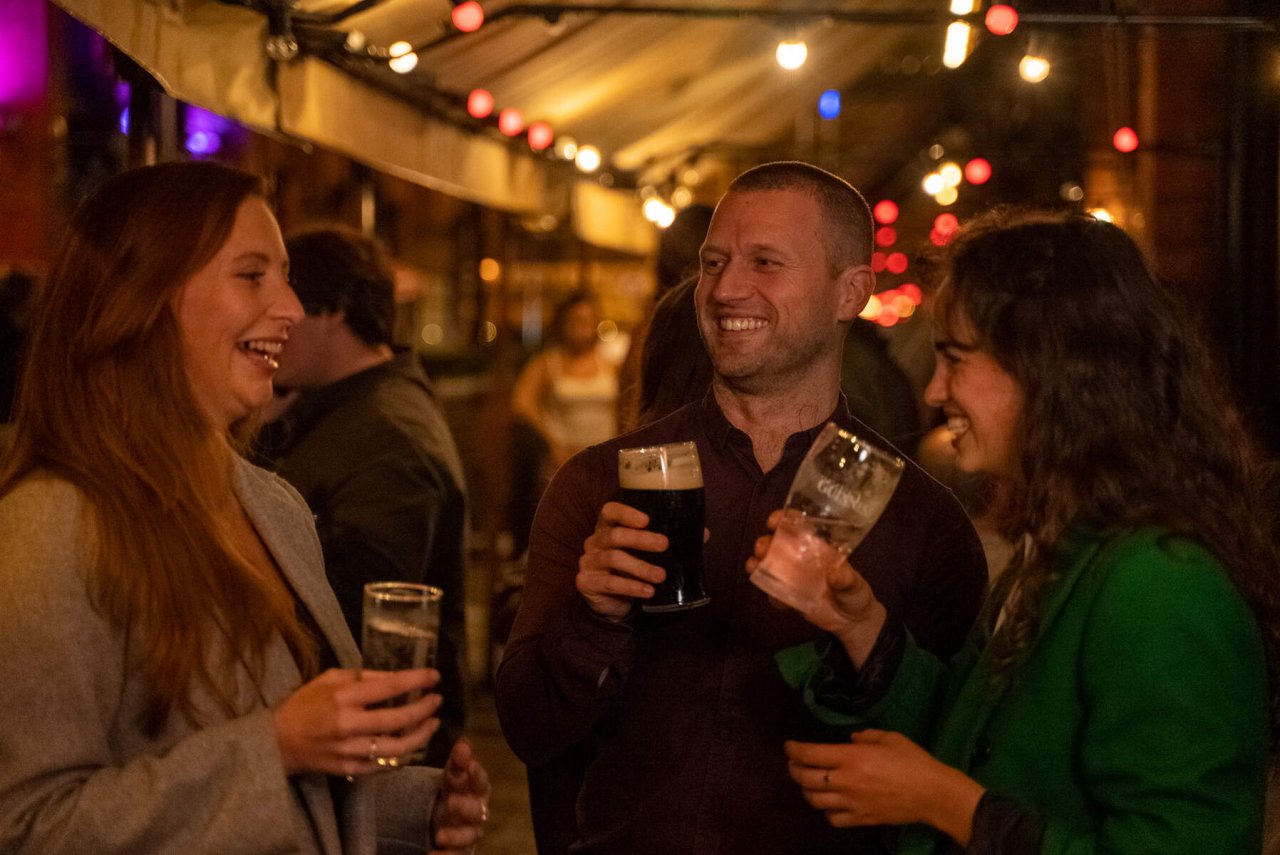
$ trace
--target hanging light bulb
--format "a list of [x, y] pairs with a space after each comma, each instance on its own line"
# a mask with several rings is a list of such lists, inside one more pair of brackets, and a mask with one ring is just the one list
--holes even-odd
[[958, 198], [958, 192], [955, 186], [946, 186], [934, 196], [935, 201], [942, 206], [948, 206], [954, 203]]
[[576, 153], [574, 158], [575, 164], [579, 170], [585, 173], [590, 173], [595, 171], [601, 165], [602, 159], [601, 153], [596, 147], [589, 145], [584, 145], [577, 148]]
[[1018, 13], [1012, 6], [1004, 4], [996, 4], [989, 7], [985, 17], [985, 23], [988, 30], [994, 35], [1003, 36], [1010, 34], [1016, 29], [1019, 19]]
[[889, 225], [895, 222], [899, 215], [899, 208], [897, 204], [891, 200], [886, 199], [877, 202], [873, 209], [873, 216], [876, 221], [883, 225]]
[[1139, 139], [1137, 134], [1132, 128], [1125, 126], [1116, 130], [1113, 136], [1113, 144], [1116, 149], [1123, 153], [1130, 153], [1137, 149], [1139, 145]]
[[980, 185], [985, 183], [991, 178], [992, 172], [991, 164], [985, 158], [974, 158], [967, 162], [964, 168], [964, 172], [966, 180], [975, 185]]
[[492, 112], [495, 104], [492, 94], [484, 89], [474, 89], [468, 94], [467, 106], [468, 114], [477, 119], [487, 118]]
[[1019, 61], [1019, 73], [1022, 79], [1030, 83], [1040, 83], [1048, 77], [1051, 69], [1051, 63], [1044, 57], [1027, 54]]
[[922, 186], [926, 194], [931, 196], [935, 196], [945, 188], [946, 184], [942, 176], [936, 172], [932, 172], [925, 176], [922, 182]]
[[953, 162], [946, 162], [939, 167], [938, 172], [942, 179], [945, 187], [955, 187], [959, 185], [963, 178], [963, 173], [959, 165]]
[[824, 119], [831, 120], [836, 118], [840, 115], [841, 109], [841, 97], [839, 91], [835, 89], [828, 89], [823, 92], [819, 98], [818, 107], [818, 113]]
[[400, 74], [407, 74], [415, 68], [418, 62], [418, 55], [414, 52], [410, 43], [406, 41], [397, 41], [390, 46], [388, 50], [389, 59], [388, 64], [393, 71]]
[[966, 15], [972, 13], [975, 9], [975, 0], [951, 0], [950, 5], [950, 12], [954, 15]]
[[539, 121], [529, 125], [527, 135], [530, 148], [535, 151], [543, 151], [551, 145], [554, 135], [552, 128], [547, 122]]
[[807, 46], [803, 40], [796, 39], [783, 41], [778, 44], [776, 51], [776, 61], [783, 68], [787, 70], [795, 70], [803, 66], [807, 58]]
[[506, 136], [514, 136], [520, 133], [524, 128], [524, 117], [520, 110], [509, 107], [500, 111], [498, 119], [499, 130]]
[[467, 0], [454, 7], [451, 13], [451, 20], [455, 28], [464, 33], [475, 32], [484, 22], [484, 11], [480, 3], [475, 0]]
[[947, 29], [942, 62], [946, 67], [954, 69], [963, 64], [968, 54], [971, 27], [963, 21], [953, 21]]

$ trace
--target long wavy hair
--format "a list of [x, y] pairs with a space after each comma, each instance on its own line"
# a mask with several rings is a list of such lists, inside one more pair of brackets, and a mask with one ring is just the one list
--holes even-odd
[[129, 655], [146, 676], [149, 697], [139, 725], [148, 733], [158, 732], [175, 709], [197, 722], [191, 688], [202, 683], [230, 714], [234, 712], [236, 663], [242, 658], [260, 671], [268, 643], [280, 634], [308, 674], [316, 671], [315, 641], [299, 622], [293, 596], [277, 572], [257, 567], [237, 546], [232, 526], [239, 509], [232, 488], [234, 452], [230, 439], [203, 419], [189, 384], [173, 303], [181, 287], [215, 255], [229, 237], [241, 202], [265, 194], [260, 178], [212, 163], [170, 163], [128, 171], [107, 181], [75, 211], [46, 286], [37, 293], [29, 324], [26, 365], [16, 403], [15, 443], [0, 475], [0, 496], [28, 477], [56, 477], [71, 482], [84, 496], [96, 538], [87, 581], [94, 606], [129, 640]]
[[1280, 678], [1280, 581], [1274, 542], [1258, 515], [1263, 506], [1262, 462], [1200, 340], [1175, 296], [1156, 281], [1137, 246], [1119, 227], [1084, 215], [1000, 208], [974, 220], [959, 233], [941, 259], [936, 319], [943, 332], [969, 331], [1021, 388], [1025, 400], [1016, 438], [1020, 475], [1002, 512], [1002, 533], [1020, 547], [992, 594], [992, 611], [1005, 607], [1005, 619], [990, 641], [996, 675], [1010, 676], [1035, 639], [1046, 594], [1054, 581], [1057, 553], [1063, 529], [1077, 520], [1109, 533], [1153, 524], [1198, 542], [1218, 558], [1256, 616], [1263, 633], [1270, 671], [1273, 733], [1280, 717], [1276, 696]]

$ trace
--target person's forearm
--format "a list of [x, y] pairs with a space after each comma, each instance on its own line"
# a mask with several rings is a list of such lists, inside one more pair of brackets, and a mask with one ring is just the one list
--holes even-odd
[[834, 634], [841, 642], [854, 666], [860, 669], [864, 666], [886, 621], [887, 611], [881, 603], [875, 602], [868, 610], [866, 617], [849, 623]]
[[959, 770], [948, 766], [943, 766], [939, 769], [937, 779], [929, 794], [930, 810], [927, 815], [927, 822], [946, 834], [962, 847], [967, 847], [973, 835], [974, 815], [986, 788]]

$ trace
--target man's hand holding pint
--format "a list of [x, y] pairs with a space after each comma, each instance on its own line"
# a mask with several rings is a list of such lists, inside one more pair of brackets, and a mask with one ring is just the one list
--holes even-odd
[[628, 615], [635, 599], [648, 599], [654, 595], [654, 586], [665, 579], [666, 574], [663, 568], [647, 562], [626, 551], [663, 552], [668, 546], [668, 537], [648, 530], [649, 516], [634, 508], [615, 502], [608, 502], [601, 509], [595, 530], [584, 542], [584, 553], [579, 560], [576, 586], [593, 612], [609, 619], [620, 620]]

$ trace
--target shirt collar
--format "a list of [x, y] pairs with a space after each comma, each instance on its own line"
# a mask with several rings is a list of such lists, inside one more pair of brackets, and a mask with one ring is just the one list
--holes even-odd
[[[730, 423], [716, 401], [713, 389], [709, 387], [699, 405], [699, 414], [704, 432], [718, 450], [723, 451], [730, 439], [736, 436], [750, 444], [749, 437], [742, 431]], [[833, 411], [828, 418], [824, 419], [808, 429], [792, 434], [787, 441], [788, 450], [799, 441], [804, 449], [808, 448], [828, 421], [833, 421], [846, 426], [852, 418], [846, 397], [841, 390]]]

